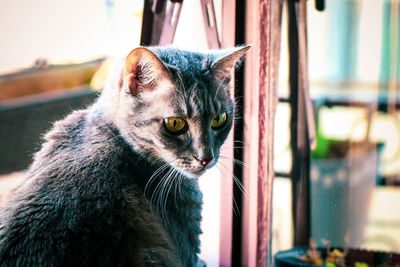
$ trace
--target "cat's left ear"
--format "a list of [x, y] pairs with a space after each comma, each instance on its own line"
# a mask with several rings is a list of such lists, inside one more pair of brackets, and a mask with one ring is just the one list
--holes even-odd
[[232, 77], [233, 71], [234, 71], [236, 66], [237, 66], [241, 63], [243, 58], [246, 53], [251, 47], [251, 45], [246, 45], [248, 46], [237, 47], [229, 50], [225, 52], [222, 56], [212, 63], [211, 68], [212, 71], [217, 79], [226, 81], [224, 82], [229, 82]]
[[139, 47], [131, 51], [129, 55], [125, 58], [125, 79], [129, 88], [130, 93], [135, 96], [136, 96], [145, 91], [152, 91], [161, 88], [165, 88], [172, 87], [171, 75], [169, 71], [164, 64], [153, 52], [148, 49], [143, 47]]

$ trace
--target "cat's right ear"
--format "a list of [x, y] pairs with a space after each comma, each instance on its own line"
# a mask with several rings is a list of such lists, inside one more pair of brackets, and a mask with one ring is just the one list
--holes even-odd
[[242, 60], [247, 51], [251, 48], [251, 44], [246, 46], [239, 47], [223, 50], [221, 50], [222, 56], [217, 59], [211, 66], [211, 68], [217, 78], [226, 82], [229, 82], [236, 67]]
[[161, 60], [152, 52], [148, 49], [140, 47], [131, 51], [125, 60], [124, 78], [128, 86], [130, 93], [135, 96], [139, 95], [142, 91], [151, 91], [157, 88], [162, 87], [172, 87], [171, 75], [169, 71]]

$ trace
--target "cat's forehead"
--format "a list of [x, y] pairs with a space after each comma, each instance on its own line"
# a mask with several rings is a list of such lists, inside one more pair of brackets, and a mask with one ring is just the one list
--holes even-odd
[[177, 114], [187, 117], [214, 117], [217, 113], [224, 112], [232, 112], [233, 108], [233, 104], [230, 100], [228, 95], [223, 95], [220, 91], [219, 93], [214, 90], [211, 90], [207, 84], [199, 82], [195, 82], [189, 87], [183, 88], [178, 85], [175, 89], [176, 91], [170, 98], [171, 105], [174, 109]]
[[186, 74], [192, 74], [192, 72], [202, 72], [210, 67], [211, 63], [212, 54], [206, 53], [187, 51], [168, 47], [166, 48], [154, 47], [156, 48], [151, 49], [167, 66], [169, 65]]
[[219, 112], [226, 111], [230, 112], [234, 109], [232, 104], [229, 85], [224, 83], [224, 81], [220, 81], [214, 77], [210, 66], [215, 58], [213, 54], [180, 50], [173, 48], [165, 48], [155, 47], [152, 50], [164, 63], [171, 73], [174, 81], [174, 91], [171, 95], [170, 102], [176, 113], [190, 117], [208, 115], [213, 116]]

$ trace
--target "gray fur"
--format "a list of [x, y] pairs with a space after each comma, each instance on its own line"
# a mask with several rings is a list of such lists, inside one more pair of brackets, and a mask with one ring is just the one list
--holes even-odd
[[[14, 192], [12, 198], [3, 210], [0, 219], [0, 266], [195, 266], [198, 261], [202, 195], [198, 188], [197, 177], [214, 164], [218, 158], [220, 148], [231, 129], [234, 110], [229, 84], [217, 78], [211, 64], [221, 57], [221, 52], [206, 54], [183, 51], [171, 48], [149, 48], [164, 62], [175, 85], [167, 91], [154, 90], [134, 96], [129, 93], [123, 72], [123, 64], [115, 70], [98, 100], [86, 110], [76, 111], [54, 124], [54, 128], [47, 134], [41, 149], [35, 156], [24, 183]], [[180, 116], [188, 122], [188, 132], [177, 137], [167, 133], [163, 126], [163, 117]], [[228, 112], [228, 122], [223, 129], [215, 131], [210, 128], [210, 122], [219, 112]], [[197, 158], [214, 157], [213, 162], [206, 168], [200, 166]]]

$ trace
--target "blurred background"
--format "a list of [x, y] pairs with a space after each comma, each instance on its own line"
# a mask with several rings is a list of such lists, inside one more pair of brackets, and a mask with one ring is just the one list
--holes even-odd
[[[399, 1], [347, 0], [327, 1], [324, 12], [319, 12], [315, 10], [313, 1], [307, 1], [308, 58], [309, 68], [310, 93], [314, 104], [317, 146], [310, 154], [310, 192], [311, 238], [321, 247], [323, 239], [330, 240], [333, 246], [342, 247], [346, 244], [351, 247], [371, 250], [400, 252], [400, 208], [397, 204], [400, 200], [400, 144], [399, 33]], [[274, 236], [273, 243], [275, 252], [293, 247], [293, 239], [286, 236], [293, 234], [290, 216], [292, 200], [286, 197], [291, 194], [291, 180], [278, 175], [289, 173], [291, 169], [292, 155], [290, 144], [290, 123], [291, 109], [289, 104], [282, 101], [277, 105], [275, 141], [275, 169], [277, 173], [274, 184]], [[289, 96], [287, 59], [288, 55], [287, 25], [283, 25], [279, 93], [280, 99], [284, 100]]]
[[[400, 2], [396, 0], [327, 0], [324, 12], [315, 11], [314, 1], [307, 1], [309, 78], [317, 129], [317, 147], [310, 154], [310, 206], [311, 238], [321, 246], [322, 239], [329, 239], [333, 246], [349, 246], [374, 250], [400, 252], [400, 154], [400, 81], [399, 20]], [[0, 34], [1, 38], [0, 63], [0, 205], [21, 180], [34, 152], [40, 148], [42, 134], [51, 128], [51, 123], [77, 108], [81, 108], [91, 103], [101, 89], [113, 59], [122, 57], [139, 45], [144, 1], [135, 0], [35, 1], [14, 0], [2, 2], [0, 13]], [[288, 65], [287, 11], [284, 5], [279, 76], [278, 102], [275, 129], [275, 172], [273, 203], [273, 252], [293, 248], [292, 183], [289, 175], [293, 160], [291, 146], [291, 106], [285, 99], [289, 98]], [[205, 198], [202, 244], [202, 257], [211, 266], [217, 266], [219, 254], [219, 219], [220, 209], [219, 182], [220, 170], [214, 169], [201, 180]], [[200, 4], [196, 1], [184, 1], [173, 45], [184, 49], [197, 50], [208, 49], [201, 17]], [[221, 24], [221, 1], [214, 1], [217, 24]]]

